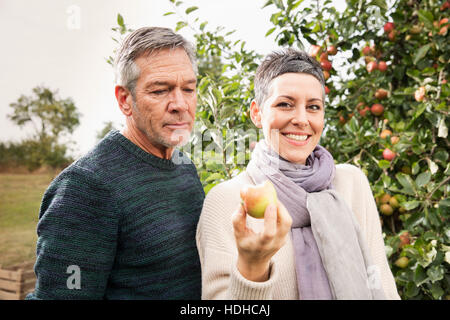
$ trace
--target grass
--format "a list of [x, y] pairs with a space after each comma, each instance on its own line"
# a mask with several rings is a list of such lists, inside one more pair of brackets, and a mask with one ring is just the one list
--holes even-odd
[[0, 264], [4, 267], [35, 259], [35, 255], [37, 237], [36, 230], [40, 205], [44, 193], [54, 176], [53, 174], [47, 173], [39, 174], [0, 174]]

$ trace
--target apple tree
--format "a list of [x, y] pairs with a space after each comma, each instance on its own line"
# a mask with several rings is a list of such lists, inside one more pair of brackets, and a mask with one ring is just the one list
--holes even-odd
[[[262, 33], [275, 38], [274, 48], [286, 46], [297, 47], [308, 52], [321, 63], [326, 81], [326, 125], [321, 142], [332, 154], [337, 163], [351, 163], [361, 168], [368, 178], [379, 209], [388, 260], [402, 299], [450, 299], [450, 229], [448, 221], [450, 210], [450, 172], [448, 130], [449, 126], [449, 100], [450, 88], [448, 83], [450, 50], [448, 29], [449, 25], [450, 1], [436, 0], [373, 0], [369, 1], [347, 0], [345, 10], [336, 10], [332, 1], [276, 0], [264, 0], [254, 8], [270, 7], [273, 12], [269, 20], [274, 26]], [[188, 26], [194, 34], [199, 62], [198, 102], [196, 131], [192, 139], [194, 147], [190, 150], [206, 192], [216, 184], [232, 177], [244, 169], [249, 159], [252, 142], [261, 136], [251, 122], [248, 111], [253, 95], [253, 75], [263, 55], [247, 48], [245, 41], [233, 38], [233, 32], [221, 27], [210, 29], [208, 21], [201, 18], [201, 9], [181, 1], [169, 0], [173, 5], [174, 10], [164, 15], [178, 14], [180, 18], [174, 29], [179, 30]], [[201, 150], [194, 150], [200, 144]]]

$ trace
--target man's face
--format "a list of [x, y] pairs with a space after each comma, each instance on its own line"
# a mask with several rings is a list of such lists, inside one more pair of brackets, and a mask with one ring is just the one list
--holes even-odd
[[194, 124], [197, 100], [196, 89], [196, 76], [188, 56], [182, 47], [175, 49], [164, 49], [149, 55], [142, 55], [134, 61], [140, 70], [140, 75], [137, 81], [135, 91], [135, 101], [133, 101], [133, 110], [130, 124], [140, 131], [146, 136], [149, 149], [156, 149], [164, 154], [168, 150], [187, 142]]

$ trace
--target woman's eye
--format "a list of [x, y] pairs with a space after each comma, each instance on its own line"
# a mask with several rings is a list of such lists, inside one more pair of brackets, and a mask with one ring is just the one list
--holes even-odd
[[309, 108], [313, 110], [317, 111], [321, 110], [321, 107], [318, 105], [311, 105], [307, 108]]
[[280, 107], [284, 108], [291, 107], [291, 105], [289, 103], [285, 102], [281, 102], [277, 104], [276, 107]]

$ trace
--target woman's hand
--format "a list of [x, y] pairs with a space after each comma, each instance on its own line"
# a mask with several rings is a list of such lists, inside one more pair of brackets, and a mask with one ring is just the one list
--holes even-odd
[[246, 213], [242, 204], [233, 215], [232, 219], [238, 252], [238, 256], [237, 267], [240, 273], [248, 280], [260, 282], [268, 280], [269, 274], [269, 265], [271, 257], [284, 245], [287, 235], [292, 223], [292, 219], [284, 206], [278, 201], [277, 206], [271, 204], [266, 208], [264, 216], [264, 230], [260, 233], [256, 233], [246, 226]]

